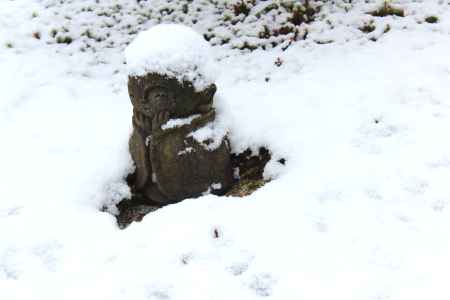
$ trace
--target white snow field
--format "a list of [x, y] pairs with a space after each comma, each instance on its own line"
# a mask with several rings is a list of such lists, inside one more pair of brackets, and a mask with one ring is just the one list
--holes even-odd
[[[137, 19], [132, 9], [144, 4], [157, 8], [183, 2], [116, 0], [105, 1], [1, 0], [0, 5], [0, 300], [150, 299], [155, 300], [219, 299], [372, 300], [450, 300], [450, 4], [448, 0], [391, 1], [405, 11], [405, 17], [374, 17], [365, 13], [381, 5], [381, 1], [324, 1], [323, 17], [308, 25], [308, 37], [291, 45], [288, 49], [238, 50], [228, 45], [212, 47], [217, 67], [217, 96], [218, 126], [229, 130], [234, 152], [266, 145], [274, 154], [264, 173], [273, 180], [247, 198], [205, 196], [165, 207], [120, 231], [113, 216], [115, 203], [130, 193], [123, 179], [133, 167], [126, 147], [131, 128], [131, 106], [126, 89], [127, 73], [123, 50], [138, 32], [155, 24]], [[111, 9], [119, 25], [100, 27], [111, 40], [86, 38], [109, 19], [96, 9]], [[214, 17], [204, 17], [193, 28], [200, 32], [209, 21], [219, 33], [229, 31], [216, 25]], [[370, 22], [377, 27], [369, 34], [357, 28]], [[437, 16], [437, 24], [423, 21], [428, 16]], [[71, 34], [72, 42], [62, 35], [59, 44], [54, 41], [61, 34]], [[250, 31], [254, 23], [248, 22], [241, 29]], [[80, 35], [88, 26], [92, 33]], [[286, 158], [285, 167], [276, 161]], [[245, 38], [236, 32], [236, 41]]]

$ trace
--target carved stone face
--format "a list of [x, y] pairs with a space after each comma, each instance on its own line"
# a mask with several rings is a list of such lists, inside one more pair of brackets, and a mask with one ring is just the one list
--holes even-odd
[[129, 76], [128, 89], [132, 103], [135, 109], [146, 116], [151, 117], [164, 111], [169, 113], [171, 118], [181, 118], [200, 113], [206, 113], [212, 109], [213, 97], [216, 91], [216, 86], [213, 84], [201, 92], [196, 92], [191, 84], [180, 83], [177, 79], [164, 76], [157, 74], [147, 74], [149, 75], [135, 77]]

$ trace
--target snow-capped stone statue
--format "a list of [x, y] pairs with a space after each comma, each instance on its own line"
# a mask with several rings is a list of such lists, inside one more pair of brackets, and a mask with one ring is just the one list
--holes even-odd
[[190, 28], [179, 25], [170, 24], [156, 26], [140, 34], [128, 47], [125, 52], [129, 73], [128, 88], [133, 108], [133, 132], [129, 141], [129, 149], [136, 168], [132, 187], [135, 193], [148, 200], [162, 205], [180, 201], [187, 198], [199, 196], [206, 192], [225, 193], [232, 184], [232, 169], [230, 159], [230, 152], [225, 130], [216, 124], [213, 100], [216, 89], [213, 79], [214, 70], [210, 70], [210, 46], [205, 40]]

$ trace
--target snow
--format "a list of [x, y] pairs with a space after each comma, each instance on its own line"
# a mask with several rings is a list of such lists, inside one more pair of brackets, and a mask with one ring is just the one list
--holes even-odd
[[200, 116], [199, 114], [195, 114], [186, 118], [183, 118], [171, 119], [161, 126], [161, 129], [165, 130], [191, 124], [192, 121]]
[[201, 91], [213, 83], [215, 79], [215, 70], [212, 64], [211, 46], [204, 40], [202, 36], [187, 26], [176, 24], [160, 24], [138, 34], [131, 44], [125, 50], [125, 55], [129, 74], [132, 76], [141, 76], [151, 72], [176, 78], [181, 82], [185, 81], [193, 83], [194, 87], [197, 91]]
[[222, 188], [222, 184], [220, 183], [214, 183], [210, 186], [214, 189], [217, 189], [218, 190]]
[[[397, 6], [405, 8], [406, 17], [375, 18], [364, 13], [378, 6], [381, 1], [352, 1], [352, 5], [339, 1], [323, 6], [324, 19], [308, 24], [308, 39], [292, 44], [285, 52], [279, 49], [238, 51], [227, 45], [214, 47], [215, 64], [221, 71], [216, 80], [218, 90], [215, 100], [218, 126], [227, 130], [233, 151], [239, 152], [248, 148], [268, 147], [274, 154], [265, 171], [265, 177], [274, 179], [250, 196], [243, 198], [205, 196], [165, 207], [146, 216], [143, 221], [120, 231], [112, 214], [116, 202], [130, 194], [124, 178], [133, 168], [127, 149], [132, 110], [126, 87], [128, 72], [123, 63], [123, 45], [131, 40], [126, 23], [140, 29], [152, 27], [154, 23], [138, 23], [133, 17], [130, 1], [113, 1], [123, 6], [126, 13], [117, 12], [102, 1], [98, 10], [113, 11], [120, 22], [112, 27], [93, 26], [111, 20], [106, 16], [96, 16], [97, 10], [79, 12], [85, 1], [15, 1], [0, 1], [0, 138], [0, 299], [171, 299], [305, 299], [396, 300], [449, 299], [450, 255], [450, 145], [447, 141], [450, 128], [450, 38], [450, 7], [446, 1], [391, 1]], [[89, 28], [112, 34], [110, 39], [98, 41], [75, 35], [71, 45], [51, 43], [49, 31], [63, 25], [71, 34]], [[196, 29], [208, 23], [234, 38], [231, 28], [221, 28], [212, 15], [199, 20]], [[368, 35], [357, 29], [369, 20], [378, 28]], [[164, 5], [178, 6], [175, 2], [150, 1], [156, 10]], [[257, 21], [234, 25], [241, 34]], [[431, 13], [441, 20], [434, 25], [422, 21]], [[35, 29], [43, 33], [40, 41], [31, 36]], [[334, 42], [324, 45], [313, 42], [330, 40]], [[109, 40], [117, 40], [119, 45], [109, 46]], [[385, 34], [383, 29], [388, 23], [391, 29]], [[285, 167], [276, 161], [286, 158]], [[282, 63], [278, 68], [274, 63], [279, 58]]]
[[216, 122], [210, 122], [204, 126], [194, 131], [187, 136], [191, 137], [202, 145], [206, 150], [213, 151], [217, 149], [222, 143], [227, 134], [227, 127], [224, 127], [222, 123]]
[[185, 155], [192, 152], [193, 151], [194, 151], [193, 147], [187, 147], [183, 150], [178, 152], [177, 155]]

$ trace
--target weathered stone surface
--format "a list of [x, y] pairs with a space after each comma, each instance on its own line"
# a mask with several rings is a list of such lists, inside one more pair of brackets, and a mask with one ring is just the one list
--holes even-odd
[[[215, 113], [212, 107], [216, 86], [212, 85], [203, 91], [197, 93], [191, 84], [182, 84], [176, 79], [156, 74], [149, 74], [145, 76], [129, 77], [128, 88], [133, 107], [133, 132], [129, 141], [129, 149], [136, 167], [132, 185], [133, 192], [153, 203], [166, 204], [177, 202], [187, 198], [196, 197], [207, 191], [220, 194], [226, 192], [232, 184], [232, 170], [229, 146], [227, 140], [223, 139], [218, 147], [212, 150], [206, 148], [189, 134], [215, 120]], [[196, 116], [193, 120], [185, 124], [164, 129], [160, 127], [172, 119], [187, 118], [191, 116]]]
[[151, 205], [143, 203], [139, 203], [135, 198], [134, 201], [129, 200], [125, 200], [119, 203], [118, 207], [119, 213], [116, 217], [118, 225], [120, 229], [124, 229], [129, 226], [133, 222], [141, 222], [145, 215], [160, 208], [159, 206]]

